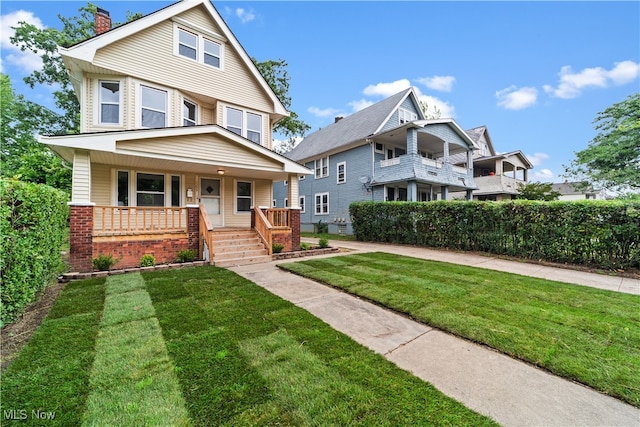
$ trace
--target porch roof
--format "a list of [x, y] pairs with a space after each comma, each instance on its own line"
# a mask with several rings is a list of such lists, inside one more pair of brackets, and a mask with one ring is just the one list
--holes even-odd
[[204, 174], [216, 173], [219, 168], [231, 176], [250, 176], [264, 179], [281, 180], [288, 179], [289, 174], [307, 175], [313, 173], [309, 169], [285, 157], [217, 125], [205, 125], [184, 127], [102, 132], [57, 136], [40, 136], [39, 142], [46, 144], [57, 154], [68, 162], [73, 162], [76, 150], [90, 152], [92, 162], [124, 167], [149, 168], [161, 170], [171, 170]]

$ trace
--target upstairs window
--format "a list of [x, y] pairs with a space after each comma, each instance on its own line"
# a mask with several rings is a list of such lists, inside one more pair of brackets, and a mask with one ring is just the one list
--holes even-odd
[[167, 97], [167, 92], [165, 91], [145, 86], [141, 86], [141, 126], [147, 128], [161, 128], [166, 127]]
[[408, 110], [401, 108], [398, 110], [399, 120], [399, 124], [402, 124], [417, 120], [417, 114]]
[[226, 128], [231, 131], [250, 140], [255, 143], [261, 145], [262, 143], [262, 127], [263, 119], [261, 115], [253, 113], [230, 107], [226, 107]]
[[195, 126], [197, 123], [197, 105], [194, 103], [185, 99], [183, 102], [183, 126]]
[[341, 162], [337, 164], [337, 184], [347, 183], [346, 182], [346, 162]]
[[210, 39], [195, 31], [187, 30], [183, 28], [176, 27], [176, 36], [177, 44], [175, 53], [180, 56], [220, 69], [222, 66], [222, 44]]
[[315, 160], [314, 164], [315, 174], [315, 178], [321, 178], [326, 177], [329, 175], [328, 173], [329, 157], [325, 157], [317, 160]]
[[100, 124], [120, 124], [120, 105], [121, 101], [120, 96], [121, 94], [119, 81], [99, 81], [99, 101], [100, 105], [99, 120]]

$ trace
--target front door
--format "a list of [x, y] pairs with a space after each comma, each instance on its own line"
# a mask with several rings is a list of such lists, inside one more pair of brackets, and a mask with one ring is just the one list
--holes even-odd
[[223, 226], [222, 215], [221, 181], [222, 180], [218, 179], [201, 178], [200, 183], [200, 201], [203, 205], [208, 215], [209, 220], [212, 226]]

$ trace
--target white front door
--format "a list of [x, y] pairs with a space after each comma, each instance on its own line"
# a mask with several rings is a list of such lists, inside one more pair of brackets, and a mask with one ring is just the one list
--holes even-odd
[[218, 179], [201, 178], [200, 183], [200, 201], [203, 205], [208, 215], [209, 220], [212, 226], [223, 226], [222, 215], [221, 181], [222, 180]]

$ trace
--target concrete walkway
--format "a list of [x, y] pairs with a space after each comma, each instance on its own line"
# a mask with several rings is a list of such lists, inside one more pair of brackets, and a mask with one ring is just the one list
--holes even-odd
[[[278, 269], [276, 264], [289, 261], [278, 261], [270, 263], [233, 267], [232, 270], [279, 296], [305, 309], [330, 325], [393, 362], [401, 368], [432, 384], [444, 393], [478, 412], [488, 416], [505, 426], [640, 426], [640, 409], [599, 393], [581, 385], [560, 378], [522, 362], [510, 358], [487, 348], [429, 327], [335, 289]], [[640, 281], [579, 272], [478, 256], [404, 246], [335, 241], [331, 243], [356, 251], [382, 251], [417, 257], [463, 264], [624, 292], [640, 294]]]

